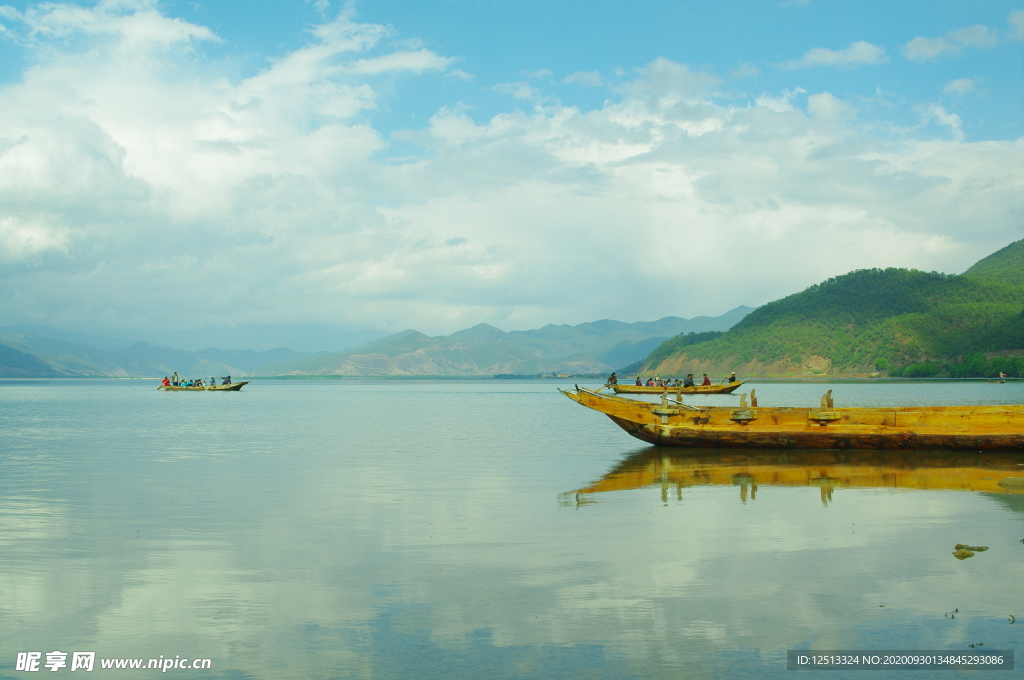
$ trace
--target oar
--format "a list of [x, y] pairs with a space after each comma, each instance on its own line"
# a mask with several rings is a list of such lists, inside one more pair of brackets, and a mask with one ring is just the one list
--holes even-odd
[[692, 410], [702, 411], [702, 409], [688, 404], [683, 403], [683, 401], [679, 401], [669, 398], [667, 400], [677, 404], [682, 407], [687, 409]]

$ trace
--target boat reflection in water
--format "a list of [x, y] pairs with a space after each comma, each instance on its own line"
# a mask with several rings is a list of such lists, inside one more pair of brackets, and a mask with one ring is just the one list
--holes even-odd
[[560, 495], [560, 502], [565, 505], [585, 505], [596, 501], [595, 494], [660, 486], [663, 503], [673, 496], [680, 500], [684, 488], [708, 485], [737, 485], [741, 503], [755, 499], [759, 486], [819, 487], [823, 504], [831, 503], [834, 489], [860, 488], [975, 491], [1000, 494], [1024, 493], [1024, 454], [963, 454], [944, 452], [871, 452], [822, 450], [791, 452], [744, 450], [726, 451], [657, 447], [639, 453], [624, 460], [601, 479], [583, 488]]

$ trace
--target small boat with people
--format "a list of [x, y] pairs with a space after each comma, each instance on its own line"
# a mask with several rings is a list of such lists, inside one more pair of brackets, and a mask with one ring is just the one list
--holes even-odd
[[638, 375], [634, 384], [618, 384], [616, 373], [612, 372], [604, 387], [612, 389], [616, 394], [656, 394], [667, 393], [690, 394], [730, 394], [747, 381], [737, 379], [735, 372], [719, 383], [713, 384], [707, 374], [703, 374], [703, 381], [699, 384], [695, 381], [693, 374], [688, 374], [683, 380], [675, 379], [662, 379], [656, 376], [650, 377], [646, 382]]
[[233, 382], [230, 376], [221, 377], [221, 381], [218, 385], [216, 378], [212, 376], [207, 383], [202, 379], [180, 380], [176, 371], [171, 377], [164, 377], [157, 389], [158, 390], [173, 391], [238, 391], [251, 381]]
[[583, 406], [605, 414], [630, 435], [656, 446], [713, 448], [994, 451], [1024, 452], [1024, 405], [907, 406], [903, 407], [835, 407], [830, 389], [821, 399], [819, 407], [760, 407], [753, 389], [748, 403], [746, 393], [740, 394], [740, 406], [696, 406], [683, 403], [682, 399], [669, 399], [670, 392], [662, 392], [660, 403], [603, 394], [577, 386], [575, 390], [559, 390], [570, 399]]
[[702, 394], [730, 394], [747, 381], [738, 381], [731, 383], [725, 382], [718, 384], [685, 386], [664, 384], [660, 385], [643, 385], [639, 386], [627, 384], [619, 385], [608, 385], [616, 394], [659, 394], [663, 393]]

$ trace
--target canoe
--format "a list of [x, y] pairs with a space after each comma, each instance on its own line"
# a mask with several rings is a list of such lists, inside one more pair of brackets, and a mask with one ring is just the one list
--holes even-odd
[[831, 390], [822, 397], [820, 408], [778, 407], [759, 407], [753, 390], [749, 407], [745, 393], [741, 395], [739, 407], [697, 407], [670, 400], [664, 392], [660, 404], [594, 392], [577, 386], [575, 390], [560, 391], [575, 402], [604, 414], [632, 436], [658, 446], [717, 448], [993, 451], [1024, 451], [1024, 405], [834, 408]]
[[707, 385], [696, 385], [692, 387], [670, 386], [639, 386], [627, 384], [605, 385], [611, 388], [617, 393], [632, 394], [659, 394], [663, 393], [702, 394], [730, 394], [746, 381], [736, 381], [738, 382]]
[[225, 385], [213, 385], [197, 387], [169, 386], [160, 385], [157, 389], [163, 389], [169, 391], [239, 391], [242, 387], [251, 381], [244, 381]]

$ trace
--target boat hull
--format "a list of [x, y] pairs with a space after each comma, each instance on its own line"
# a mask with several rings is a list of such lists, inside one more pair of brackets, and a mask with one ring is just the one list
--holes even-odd
[[600, 394], [583, 389], [563, 393], [578, 403], [605, 414], [630, 435], [656, 446], [703, 448], [905, 450], [990, 451], [1013, 452], [1024, 451], [1024, 405], [996, 406], [900, 407], [880, 408], [814, 408], [702, 407], [676, 407]]
[[665, 386], [659, 387], [652, 386], [620, 385], [609, 385], [616, 393], [629, 394], [660, 394], [665, 393], [672, 394], [676, 393], [689, 394], [728, 394], [736, 390], [744, 381], [711, 385], [696, 385], [692, 387]]
[[233, 383], [226, 385], [213, 385], [198, 387], [168, 386], [161, 386], [156, 389], [162, 389], [168, 391], [239, 391], [242, 387], [251, 381], [242, 381], [244, 382]]

